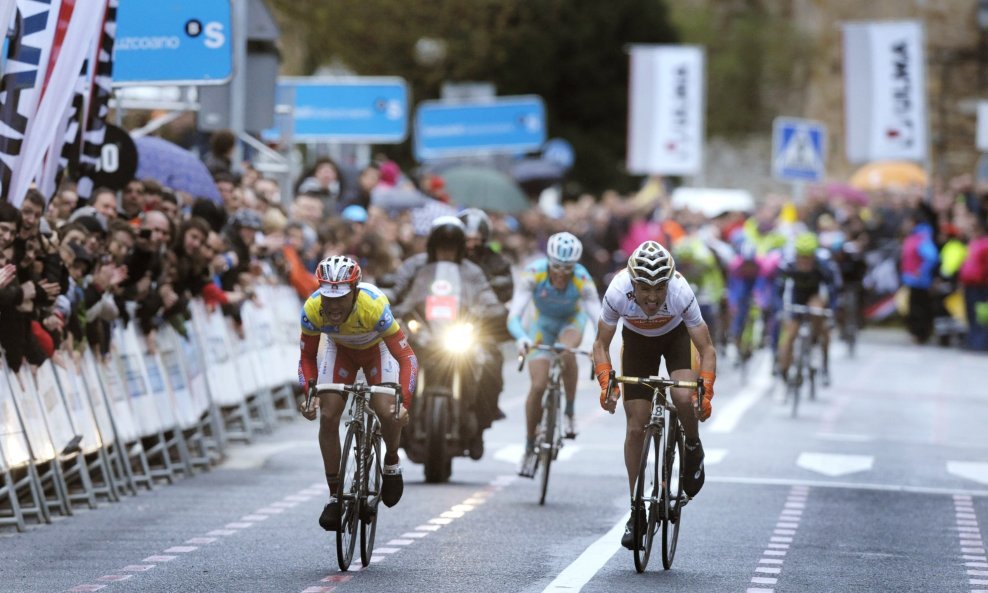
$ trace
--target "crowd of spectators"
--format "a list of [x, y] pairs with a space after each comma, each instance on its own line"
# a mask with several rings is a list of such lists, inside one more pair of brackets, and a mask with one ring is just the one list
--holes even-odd
[[[311, 271], [322, 257], [340, 252], [357, 257], [369, 282], [385, 279], [408, 256], [422, 251], [431, 217], [455, 212], [440, 176], [409, 177], [393, 162], [383, 158], [365, 166], [352, 183], [346, 183], [334, 161], [322, 158], [290, 188], [261, 176], [247, 164], [235, 175], [228, 156], [229, 146], [219, 138], [207, 159], [222, 201], [218, 203], [168, 189], [152, 179], [134, 179], [120, 193], [101, 187], [83, 204], [70, 183], [63, 184], [52, 197], [30, 190], [19, 209], [0, 201], [0, 343], [12, 370], [27, 362], [34, 365], [87, 345], [101, 353], [110, 352], [112, 323], [137, 323], [153, 349], [156, 329], [169, 322], [181, 331], [193, 297], [222, 310], [239, 326], [239, 304], [253, 297], [257, 282], [288, 282], [303, 299], [316, 287]], [[812, 191], [797, 209], [782, 196], [765, 196], [754, 213], [726, 212], [711, 219], [690, 210], [673, 209], [665, 182], [650, 178], [635, 195], [624, 196], [613, 191], [579, 196], [553, 208], [534, 208], [512, 215], [492, 212], [491, 245], [519, 265], [540, 251], [549, 235], [566, 229], [584, 241], [584, 263], [602, 290], [636, 244], [651, 238], [672, 246], [684, 237], [700, 237], [724, 261], [729, 255], [731, 233], [746, 228], [759, 236], [785, 235], [807, 228], [818, 233], [823, 245], [854, 245], [867, 264], [855, 280], [873, 296], [890, 295], [904, 285], [909, 288], [907, 326], [918, 342], [934, 336], [934, 320], [949, 308], [947, 297], [962, 288], [969, 348], [988, 351], [988, 193], [963, 176], [927, 189], [871, 192], [867, 200], [853, 199], [824, 187]], [[424, 197], [424, 202], [380, 198], [405, 191]], [[902, 241], [922, 231], [922, 240]]]

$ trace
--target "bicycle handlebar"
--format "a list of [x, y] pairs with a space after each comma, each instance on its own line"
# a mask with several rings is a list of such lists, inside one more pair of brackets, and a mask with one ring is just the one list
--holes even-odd
[[360, 382], [351, 384], [339, 383], [332, 383], [316, 384], [314, 380], [309, 380], [309, 387], [306, 399], [306, 408], [308, 408], [312, 398], [320, 392], [337, 392], [351, 394], [379, 394], [392, 396], [395, 400], [393, 417], [396, 421], [399, 416], [401, 404], [401, 392], [399, 387], [393, 387], [381, 385], [368, 385]]
[[679, 380], [672, 380], [657, 376], [642, 377], [626, 376], [617, 376], [612, 369], [610, 376], [607, 391], [608, 393], [615, 388], [617, 383], [632, 384], [641, 385], [655, 389], [679, 388], [694, 389], [698, 392], [693, 408], [697, 418], [700, 418], [702, 400], [705, 393], [705, 388], [702, 380], [685, 381]]
[[[560, 345], [552, 345], [536, 344], [530, 347], [529, 351], [534, 350], [540, 350], [550, 352], [557, 355], [565, 353], [584, 355], [588, 357], [592, 357], [592, 352], [568, 347]], [[518, 356], [519, 364], [518, 369], [519, 373], [523, 368], [527, 353], [522, 355], [521, 352]], [[593, 378], [592, 368], [591, 370], [591, 378]]]
[[784, 312], [800, 315], [807, 315], [815, 317], [821, 317], [830, 318], [834, 315], [830, 309], [818, 307], [812, 307], [803, 305], [791, 304], [793, 305], [788, 305], [783, 308]]

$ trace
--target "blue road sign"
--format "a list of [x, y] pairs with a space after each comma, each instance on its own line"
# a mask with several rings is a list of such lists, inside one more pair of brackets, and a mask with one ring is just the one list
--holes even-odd
[[[406, 82], [400, 77], [311, 78], [307, 77], [279, 78], [278, 89], [278, 103], [291, 105], [291, 115], [281, 117], [291, 117], [292, 138], [296, 141], [325, 141], [367, 143], [399, 143], [404, 141], [408, 132], [408, 92]], [[278, 131], [265, 131], [265, 137], [279, 136]]]
[[798, 182], [819, 182], [824, 179], [827, 142], [827, 130], [824, 124], [812, 120], [778, 117], [773, 121], [773, 151], [772, 168], [773, 176], [781, 181]]
[[117, 35], [114, 45], [113, 82], [115, 86], [129, 85], [220, 84], [226, 82], [232, 75], [231, 0], [120, 0], [117, 15]]
[[494, 152], [522, 153], [539, 149], [546, 140], [545, 109], [541, 97], [533, 96], [502, 97], [476, 103], [449, 103], [434, 101], [423, 102], [418, 107], [415, 121], [414, 150], [417, 161], [427, 161], [445, 157]]

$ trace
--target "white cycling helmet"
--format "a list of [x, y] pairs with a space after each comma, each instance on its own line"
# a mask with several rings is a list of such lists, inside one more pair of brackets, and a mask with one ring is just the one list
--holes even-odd
[[582, 243], [577, 237], [568, 232], [560, 232], [549, 237], [547, 244], [547, 255], [550, 263], [569, 265], [576, 264], [580, 260], [582, 253]]
[[670, 252], [656, 241], [645, 241], [633, 252], [628, 261], [627, 269], [633, 282], [647, 284], [651, 286], [661, 285], [669, 281], [675, 272], [675, 262]]
[[354, 290], [361, 280], [362, 272], [358, 263], [349, 257], [341, 255], [333, 255], [319, 262], [316, 271], [316, 276], [319, 283], [318, 293], [330, 298], [336, 298], [344, 296]]

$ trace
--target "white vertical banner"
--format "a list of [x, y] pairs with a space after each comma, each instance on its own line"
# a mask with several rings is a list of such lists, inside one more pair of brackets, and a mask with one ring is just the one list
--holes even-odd
[[924, 33], [920, 21], [848, 22], [843, 27], [846, 151], [849, 162], [856, 163], [882, 159], [926, 161], [928, 157], [928, 143]]
[[[66, 108], [72, 101], [77, 80], [93, 38], [98, 34], [98, 26], [104, 14], [94, 6], [78, 3], [74, 0], [62, 0], [54, 46], [52, 50], [51, 62], [44, 81], [43, 92], [34, 117], [28, 122], [22, 147], [20, 168], [14, 170], [10, 183], [8, 198], [11, 202], [19, 204], [29, 187], [42, 170], [46, 152], [51, 148], [56, 152], [49, 157], [58, 159], [64, 138], [57, 138]], [[61, 26], [66, 28], [62, 34]]]
[[977, 121], [976, 148], [982, 152], [988, 153], [988, 101], [979, 101], [977, 105]]
[[627, 168], [633, 174], [697, 175], [703, 168], [705, 93], [705, 55], [702, 47], [681, 45], [634, 45], [630, 52], [629, 107]]

